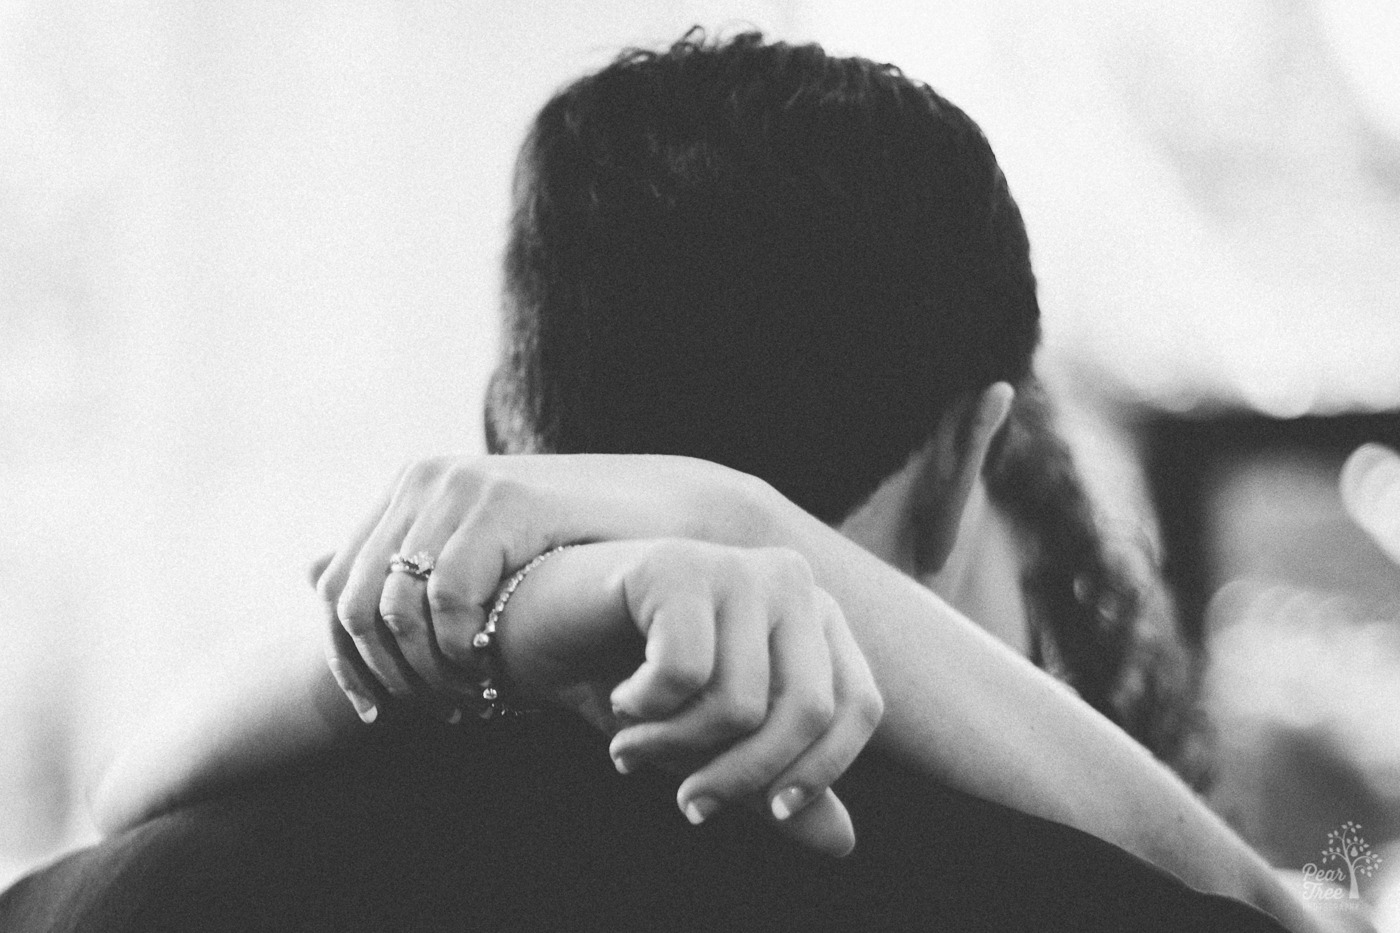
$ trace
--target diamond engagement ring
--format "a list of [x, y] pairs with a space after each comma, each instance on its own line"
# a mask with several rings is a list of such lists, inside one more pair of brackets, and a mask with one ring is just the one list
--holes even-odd
[[389, 573], [400, 572], [406, 573], [420, 580], [427, 580], [435, 565], [434, 558], [425, 552], [420, 551], [409, 557], [404, 557], [397, 553], [390, 558]]

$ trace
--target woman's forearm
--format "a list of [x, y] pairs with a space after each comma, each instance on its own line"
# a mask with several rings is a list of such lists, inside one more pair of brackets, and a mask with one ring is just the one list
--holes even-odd
[[208, 796], [243, 781], [348, 743], [366, 741], [370, 735], [336, 686], [318, 646], [309, 635], [303, 639], [267, 643], [229, 664], [215, 683], [203, 682], [186, 696], [162, 703], [159, 710], [104, 772], [90, 799], [93, 818], [100, 829], [109, 833], [133, 826], [173, 807]]
[[1159, 761], [1065, 687], [947, 605], [933, 593], [783, 500], [768, 503], [770, 543], [791, 547], [808, 557], [819, 584], [838, 600], [867, 657], [885, 700], [886, 713], [873, 742], [920, 772], [951, 787], [1091, 833], [1172, 872], [1197, 889], [1233, 896], [1265, 909], [1297, 930], [1318, 928], [1311, 914], [1283, 888], [1266, 864]]
[[[498, 524], [513, 528], [551, 514], [559, 528], [546, 527], [545, 545], [581, 539], [610, 540], [671, 536], [694, 537], [735, 546], [788, 546], [807, 557], [819, 585], [839, 601], [884, 694], [886, 712], [875, 742], [933, 781], [1089, 832], [1177, 874], [1198, 889], [1231, 895], [1259, 905], [1298, 930], [1317, 928], [1261, 861], [1168, 770], [1071, 692], [955, 611], [933, 594], [752, 479], [711, 466], [665, 458], [544, 458], [488, 458], [474, 469], [489, 478], [499, 473], [511, 479]], [[193, 719], [175, 709], [176, 721], [137, 746], [114, 770], [97, 802], [104, 825], [119, 826], [297, 756], [331, 748], [347, 736], [370, 737], [334, 685], [317, 650], [270, 657], [277, 664], [251, 676], [258, 685], [212, 705]], [[655, 492], [669, 478], [680, 494]], [[442, 560], [437, 574], [451, 572]], [[520, 566], [528, 554], [506, 564]]]

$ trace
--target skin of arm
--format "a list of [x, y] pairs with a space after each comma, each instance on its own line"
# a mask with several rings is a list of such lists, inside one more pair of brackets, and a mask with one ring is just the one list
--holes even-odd
[[[661, 609], [704, 599], [711, 608], [669, 635], [715, 641], [709, 630], [726, 618], [725, 597], [763, 595], [740, 569], [764, 566], [772, 556], [687, 542], [640, 542], [599, 543], [558, 553], [522, 584], [498, 630], [505, 666], [513, 674], [507, 695], [530, 704], [552, 703], [574, 711], [606, 734], [617, 734], [609, 699], [621, 681], [630, 683], [629, 693], [644, 702], [686, 705], [686, 698], [656, 674], [671, 667], [638, 630], [644, 623], [627, 605], [628, 580], [636, 587], [639, 567], [663, 578], [650, 589]], [[105, 833], [128, 828], [179, 805], [209, 796], [324, 753], [395, 739], [398, 732], [429, 710], [379, 697], [382, 714], [367, 726], [346, 702], [310, 630], [303, 638], [266, 644], [227, 670], [217, 683], [203, 682], [187, 696], [162, 705], [168, 712], [150, 723], [110, 766], [89, 800], [95, 821]], [[856, 842], [848, 813], [830, 789], [788, 819], [768, 821], [797, 843], [831, 855], [845, 855]], [[858, 652], [847, 635], [849, 649], [832, 655], [839, 669], [855, 673], [855, 700], [843, 705], [852, 717], [879, 700]], [[846, 728], [839, 750], [824, 756], [824, 784], [847, 767], [873, 730], [878, 714], [855, 729]], [[811, 628], [804, 637], [826, 658], [829, 649], [819, 630]], [[764, 724], [748, 741], [766, 735], [781, 742], [787, 733]], [[700, 553], [721, 556], [720, 573], [708, 572]], [[782, 588], [769, 590], [770, 605], [781, 605], [789, 595]], [[830, 672], [817, 671], [803, 682], [830, 681]], [[765, 800], [750, 800], [754, 810], [768, 816]], [[701, 770], [713, 770], [730, 752], [715, 757]], [[704, 701], [704, 685], [693, 691], [693, 703]], [[644, 658], [653, 676], [638, 679]], [[669, 768], [684, 777], [689, 768]]]
[[[1264, 909], [1295, 930], [1322, 930], [1321, 922], [1281, 884], [1269, 867], [1166, 767], [1067, 688], [959, 613], [932, 592], [806, 513], [760, 480], [713, 464], [676, 457], [572, 455], [423, 461], [405, 470], [388, 505], [394, 527], [408, 527], [419, 515], [464, 514], [450, 541], [470, 541], [487, 568], [519, 566], [547, 548], [572, 541], [678, 536], [737, 546], [789, 548], [805, 557], [818, 585], [838, 602], [884, 697], [885, 715], [872, 741], [916, 772], [961, 791], [1088, 832], [1175, 874], [1199, 890], [1235, 897]], [[445, 651], [474, 627], [450, 622], [456, 607], [472, 605], [491, 573], [456, 572], [443, 550], [438, 569], [442, 582], [462, 579], [466, 588], [432, 607], [438, 639]], [[327, 605], [379, 606], [379, 588], [356, 586], [353, 561], [339, 557], [320, 586]], [[353, 544], [361, 567], [379, 567], [397, 542], [369, 537]]]
[[[886, 712], [872, 742], [920, 773], [954, 788], [1088, 832], [1172, 872], [1196, 889], [1233, 896], [1263, 909], [1294, 930], [1324, 930], [1323, 923], [1280, 883], [1270, 867], [1164, 765], [1071, 691], [918, 584], [782, 499], [760, 511], [773, 519], [764, 534], [771, 544], [790, 547], [807, 557], [817, 582], [840, 603], [885, 699]], [[774, 493], [759, 492], [760, 499], [781, 499]]]
[[[205, 682], [160, 707], [164, 711], [142, 727], [136, 739], [117, 754], [89, 795], [89, 809], [98, 829], [110, 834], [132, 827], [177, 805], [210, 796], [243, 781], [325, 752], [371, 740], [376, 727], [364, 727], [337, 687], [316, 641], [309, 636], [261, 645], [228, 667], [215, 683]], [[379, 733], [394, 728], [391, 720], [377, 727]]]
[[[933, 781], [1091, 833], [1170, 871], [1198, 889], [1233, 896], [1262, 908], [1296, 931], [1325, 928], [1279, 882], [1263, 862], [1160, 763], [1077, 697], [912, 580], [864, 551], [751, 477], [681, 458], [489, 458], [492, 470], [517, 469], [509, 501], [523, 511], [515, 515], [496, 513], [501, 526], [541, 513], [528, 488], [538, 483], [559, 526], [517, 543], [524, 559], [567, 540], [681, 535], [733, 545], [790, 547], [807, 558], [817, 582], [840, 603], [885, 699], [885, 714], [873, 741]], [[171, 784], [203, 790], [219, 783], [208, 775], [224, 767], [235, 774], [337, 743], [334, 716], [350, 731], [360, 727], [319, 660], [270, 691], [277, 699], [205, 715], [187, 725], [189, 746], [157, 733], [117, 764], [96, 800], [101, 824], [116, 827], [175, 798]], [[134, 778], [134, 771], [181, 747], [175, 760], [160, 761], [168, 778]], [[579, 512], [559, 511], [560, 497], [572, 491], [584, 505]], [[287, 696], [298, 695], [313, 714], [287, 710]], [[327, 697], [340, 704], [340, 712], [327, 719]], [[667, 482], [677, 492], [661, 497], [655, 490]]]

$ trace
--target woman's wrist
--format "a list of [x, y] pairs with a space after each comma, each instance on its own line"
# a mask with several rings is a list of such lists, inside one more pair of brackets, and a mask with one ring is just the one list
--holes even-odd
[[794, 537], [790, 526], [793, 513], [804, 514], [770, 484], [757, 477], [728, 468], [706, 463], [712, 472], [708, 482], [704, 483], [688, 505], [687, 511], [695, 525], [681, 536], [730, 546], [754, 548], [787, 545]]
[[560, 697], [579, 684], [602, 679], [612, 673], [618, 680], [635, 665], [640, 638], [630, 623], [621, 589], [620, 576], [615, 570], [625, 553], [639, 549], [637, 542], [606, 542], [573, 547], [557, 551], [522, 578], [499, 617], [496, 634], [498, 674], [511, 704], [553, 703], [571, 707], [575, 704]]
[[480, 719], [509, 718], [520, 714], [526, 710], [519, 702], [514, 685], [510, 684], [501, 664], [498, 638], [499, 626], [514, 594], [530, 574], [551, 558], [574, 545], [557, 546], [538, 555], [517, 570], [501, 584], [489, 609], [483, 627], [472, 637], [471, 644], [479, 664], [474, 712]]

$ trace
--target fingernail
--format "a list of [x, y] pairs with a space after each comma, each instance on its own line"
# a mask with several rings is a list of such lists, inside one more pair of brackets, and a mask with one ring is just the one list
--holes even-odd
[[331, 659], [328, 663], [329, 668], [337, 684], [351, 702], [360, 718], [367, 724], [374, 722], [377, 717], [377, 708], [373, 700], [351, 684], [350, 680], [341, 662], [337, 659]]
[[613, 757], [614, 764], [616, 769], [620, 774], [625, 775], [629, 774], [633, 771], [635, 766], [633, 760], [625, 755], [620, 754]]
[[364, 723], [371, 724], [376, 720], [378, 711], [376, 706], [371, 700], [353, 691], [350, 695], [351, 702], [355, 707], [357, 713]]
[[791, 786], [776, 794], [770, 802], [771, 811], [776, 820], [782, 821], [787, 820], [805, 804], [808, 798], [808, 793], [805, 788], [798, 786]]
[[720, 804], [716, 799], [705, 797], [699, 797], [688, 802], [683, 809], [688, 820], [694, 825], [700, 825], [719, 808]]
[[413, 690], [397, 669], [385, 672], [380, 678], [391, 695], [398, 698], [407, 698], [413, 695]]
[[395, 615], [382, 616], [386, 627], [396, 636], [403, 635], [399, 618]]

